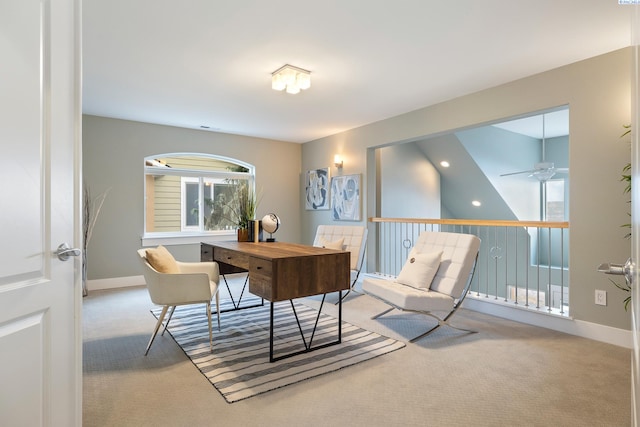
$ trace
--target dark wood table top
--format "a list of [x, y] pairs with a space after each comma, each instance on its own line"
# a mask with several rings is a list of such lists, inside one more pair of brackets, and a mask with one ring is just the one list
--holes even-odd
[[212, 246], [223, 248], [240, 252], [256, 257], [267, 259], [288, 258], [293, 257], [321, 255], [345, 252], [350, 253], [347, 251], [342, 251], [300, 244], [283, 242], [248, 242], [226, 241], [211, 243], [205, 243]]

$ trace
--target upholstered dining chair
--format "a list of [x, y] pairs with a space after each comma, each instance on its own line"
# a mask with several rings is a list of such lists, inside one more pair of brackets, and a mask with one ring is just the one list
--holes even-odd
[[386, 303], [391, 307], [371, 318], [377, 318], [395, 309], [403, 311], [419, 313], [435, 318], [439, 324], [409, 341], [413, 342], [433, 332], [444, 325], [468, 332], [475, 332], [451, 326], [448, 322], [450, 318], [462, 304], [472, 282], [480, 246], [480, 239], [476, 236], [468, 234], [443, 232], [425, 232], [421, 233], [396, 279], [364, 278], [362, 288], [365, 293]]
[[163, 307], [145, 352], [146, 356], [169, 309], [171, 308], [170, 314], [166, 321], [165, 328], [168, 326], [176, 306], [194, 304], [206, 304], [209, 334], [210, 351], [213, 351], [211, 311], [211, 300], [215, 295], [217, 312], [218, 329], [220, 329], [220, 316], [218, 287], [219, 279], [219, 270], [217, 262], [182, 262], [175, 260], [168, 250], [162, 246], [150, 249], [141, 249], [137, 251], [143, 267], [143, 272], [149, 294], [153, 303]]
[[350, 289], [342, 296], [342, 300], [352, 291], [356, 292], [355, 287], [361, 271], [365, 254], [368, 231], [364, 226], [319, 225], [317, 228], [313, 246], [348, 251], [351, 253], [350, 258]]

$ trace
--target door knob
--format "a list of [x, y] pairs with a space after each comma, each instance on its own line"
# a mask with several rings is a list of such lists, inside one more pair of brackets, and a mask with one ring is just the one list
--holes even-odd
[[70, 256], [80, 256], [81, 252], [81, 250], [76, 248], [71, 248], [65, 243], [61, 243], [58, 247], [55, 253], [61, 261], [66, 261], [68, 260]]
[[633, 276], [632, 272], [633, 268], [633, 263], [630, 257], [625, 264], [603, 263], [598, 267], [598, 271], [606, 274], [617, 275], [623, 275], [630, 286], [633, 282]]

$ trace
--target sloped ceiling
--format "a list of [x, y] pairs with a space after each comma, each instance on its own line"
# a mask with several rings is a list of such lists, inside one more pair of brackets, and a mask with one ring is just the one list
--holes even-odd
[[[542, 132], [543, 114], [520, 119], [463, 130], [449, 134], [417, 141], [416, 145], [440, 174], [442, 215], [457, 218], [467, 218], [513, 220], [540, 220], [540, 182], [526, 173], [503, 177], [503, 173], [530, 170], [535, 163], [542, 161], [543, 136], [547, 143], [562, 148], [551, 152], [555, 156], [545, 159], [555, 161], [558, 167], [568, 167], [568, 109], [564, 108], [557, 111], [544, 113], [545, 132]], [[451, 166], [445, 168], [439, 163], [445, 159]], [[482, 202], [480, 207], [472, 206], [474, 200]]]
[[[454, 218], [496, 219], [517, 220], [516, 216], [496, 190], [454, 133], [416, 142], [416, 144], [440, 173], [441, 187], [441, 204], [443, 208], [443, 217], [449, 215]], [[450, 167], [444, 168], [438, 162], [447, 158], [451, 163]], [[473, 207], [470, 203], [474, 200], [482, 200], [482, 207]]]

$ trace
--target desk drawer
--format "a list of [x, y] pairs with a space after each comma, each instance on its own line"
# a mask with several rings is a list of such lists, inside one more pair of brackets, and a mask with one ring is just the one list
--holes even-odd
[[272, 261], [254, 257], [251, 257], [249, 261], [249, 269], [250, 273], [255, 274], [267, 276], [271, 277], [272, 273]]
[[272, 284], [271, 277], [265, 275], [250, 273], [249, 278], [249, 292], [254, 295], [256, 295], [269, 301], [273, 301], [272, 290]]
[[211, 245], [205, 244], [201, 244], [201, 262], [209, 262], [214, 261], [213, 258], [213, 249]]
[[252, 294], [257, 295], [270, 301], [272, 301], [272, 263], [270, 260], [266, 260], [259, 258], [251, 257], [249, 263], [249, 287]]
[[249, 269], [249, 255], [242, 253], [222, 248], [216, 247], [214, 251], [214, 260], [219, 262], [224, 263], [247, 270]]

